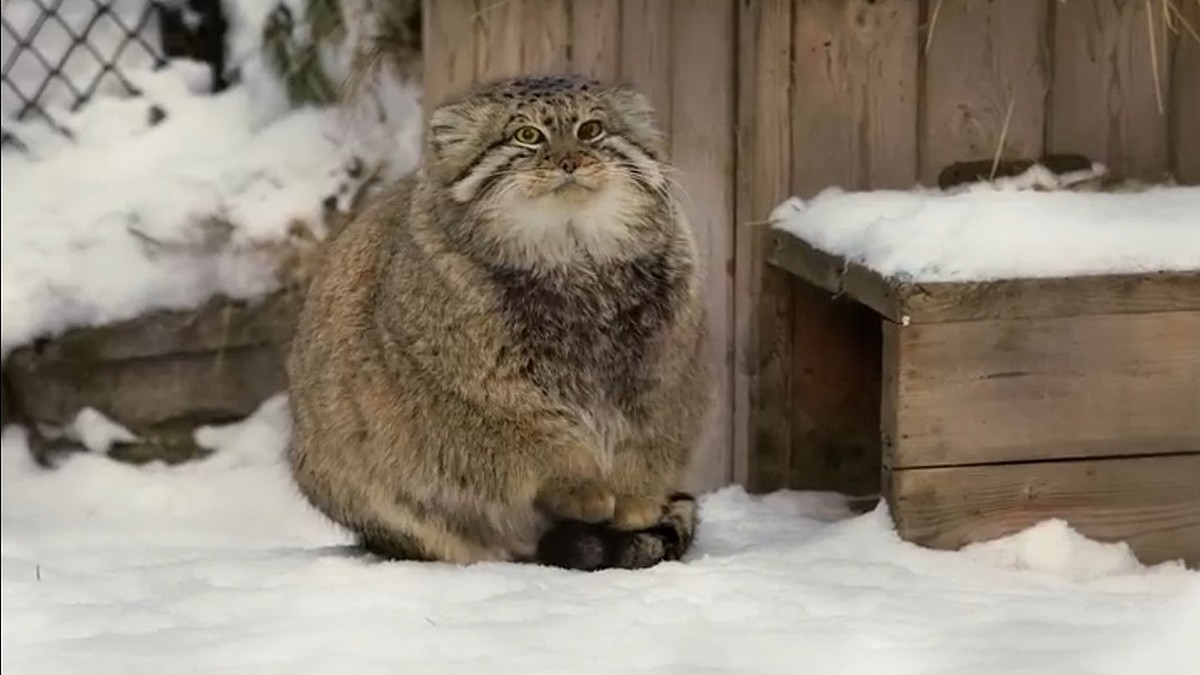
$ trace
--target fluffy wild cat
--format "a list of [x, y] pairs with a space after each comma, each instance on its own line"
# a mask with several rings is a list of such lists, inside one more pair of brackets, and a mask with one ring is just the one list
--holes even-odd
[[421, 166], [337, 235], [307, 295], [288, 362], [295, 433], [289, 456], [295, 481], [311, 503], [335, 521], [357, 533], [364, 547], [385, 557], [456, 562], [527, 561], [572, 568], [643, 567], [682, 556], [693, 539], [697, 505], [679, 486], [711, 399], [703, 306], [695, 240], [670, 190], [658, 132], [646, 98], [632, 90], [567, 76], [510, 79], [488, 84], [432, 112]]

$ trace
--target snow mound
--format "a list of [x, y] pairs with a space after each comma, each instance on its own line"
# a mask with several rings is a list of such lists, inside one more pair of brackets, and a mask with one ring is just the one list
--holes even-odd
[[1148, 675], [1196, 673], [1195, 626], [1200, 615], [1200, 574], [1172, 564], [1143, 568], [1116, 547], [1088, 542], [1057, 522], [1044, 523], [1018, 535], [956, 553], [924, 549], [898, 540], [884, 507], [854, 517], [837, 494], [783, 492], [756, 498], [733, 486], [702, 497], [699, 539], [687, 559], [648, 570], [577, 573], [525, 565], [485, 564], [467, 567], [428, 563], [380, 562], [349, 548], [350, 538], [308, 507], [289, 481], [283, 457], [291, 424], [282, 395], [241, 424], [198, 431], [198, 441], [216, 451], [206, 459], [176, 467], [123, 465], [96, 454], [74, 454], [55, 471], [43, 470], [29, 459], [21, 429], [9, 427], [0, 446], [2, 643], [0, 669], [6, 673], [392, 673], [396, 672], [477, 673], [775, 673], [920, 675], [1042, 673], [1061, 675]]
[[791, 233], [822, 250], [864, 265], [886, 276], [915, 281], [978, 281], [1015, 278], [1052, 277], [1167, 271], [1200, 270], [1200, 187], [1154, 187], [1138, 192], [1027, 191], [1016, 187], [974, 186], [969, 190], [952, 193], [926, 190], [850, 192], [831, 187], [807, 201], [792, 197], [776, 208], [771, 217], [776, 227]]
[[84, 407], [77, 414], [65, 431], [66, 436], [72, 440], [77, 442], [91, 452], [107, 452], [114, 444], [134, 442], [139, 440], [129, 429], [110, 419], [94, 408]]
[[35, 150], [30, 157], [16, 151], [3, 152], [0, 191], [0, 351], [5, 357], [13, 347], [69, 328], [118, 322], [154, 309], [190, 309], [219, 294], [252, 301], [277, 288], [278, 253], [269, 246], [286, 240], [295, 222], [320, 237], [323, 203], [327, 197], [344, 198], [350, 165], [387, 159], [389, 173], [402, 173], [414, 166], [419, 153], [420, 115], [416, 91], [410, 87], [397, 115], [408, 120], [394, 134], [346, 124], [335, 109], [297, 109], [263, 122], [244, 85], [213, 96], [195, 93], [206, 74], [199, 64], [178, 62], [163, 70], [129, 74], [146, 95], [138, 98], [100, 98], [73, 115], [62, 115], [77, 136], [74, 143], [34, 126], [19, 131], [24, 142]]
[[1048, 519], [1014, 535], [996, 540], [969, 545], [963, 549], [964, 554], [979, 560], [1018, 570], [1028, 570], [1074, 580], [1086, 580], [1135, 571], [1141, 566], [1128, 544], [1121, 542], [1100, 542], [1089, 539], [1076, 531], [1066, 521], [1059, 519]]

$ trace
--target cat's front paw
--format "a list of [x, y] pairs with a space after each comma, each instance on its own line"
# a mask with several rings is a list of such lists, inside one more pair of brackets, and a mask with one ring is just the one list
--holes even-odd
[[661, 496], [641, 495], [622, 495], [617, 497], [613, 520], [613, 525], [616, 529], [629, 531], [645, 529], [658, 524], [664, 515], [665, 501]]
[[575, 520], [591, 523], [596, 523], [611, 520], [614, 515], [616, 500], [612, 491], [605, 485], [597, 481], [577, 481], [579, 482], [559, 483], [544, 488], [538, 500], [539, 506], [553, 516], [563, 519]]

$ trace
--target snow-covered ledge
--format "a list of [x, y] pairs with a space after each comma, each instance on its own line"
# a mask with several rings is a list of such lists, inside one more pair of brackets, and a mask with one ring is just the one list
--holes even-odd
[[1090, 192], [1011, 190], [984, 187], [956, 193], [936, 191], [880, 191], [852, 193], [830, 188], [809, 200], [789, 199], [776, 208], [771, 217], [775, 231], [772, 262], [829, 291], [849, 294], [895, 322], [934, 312], [944, 320], [1011, 316], [1043, 316], [1063, 313], [1064, 304], [1078, 303], [1085, 313], [1143, 310], [1178, 303], [1200, 309], [1200, 187], [1152, 187], [1138, 192]]

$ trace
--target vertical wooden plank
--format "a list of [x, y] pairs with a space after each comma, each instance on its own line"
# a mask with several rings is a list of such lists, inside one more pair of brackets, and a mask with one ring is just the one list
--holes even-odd
[[939, 172], [952, 162], [993, 158], [1002, 141], [1001, 158], [1039, 158], [1043, 151], [1045, 104], [1048, 85], [1048, 12], [1046, 0], [1010, 0], [1000, 3], [983, 0], [956, 0], [948, 2], [935, 2], [927, 20], [921, 47], [924, 52], [924, 111], [921, 133], [922, 151], [920, 176], [923, 184], [934, 185]]
[[571, 33], [571, 22], [569, 0], [523, 0], [523, 28], [520, 43], [523, 72], [530, 74], [560, 74], [568, 71]]
[[1171, 0], [1170, 7], [1177, 32], [1176, 43], [1172, 60], [1173, 75], [1171, 88], [1170, 129], [1170, 140], [1171, 166], [1176, 179], [1183, 184], [1200, 184], [1200, 3], [1181, 0]]
[[710, 415], [711, 434], [694, 468], [695, 489], [707, 490], [725, 485], [732, 479], [733, 339], [733, 190], [734, 0], [675, 0], [672, 4], [671, 61], [674, 65], [671, 81], [673, 160], [682, 189], [685, 211], [696, 233], [705, 271], [705, 289], [717, 386], [717, 401]]
[[916, 180], [917, 103], [916, 99], [918, 3], [907, 0], [814, 0], [796, 4], [795, 35], [796, 54], [791, 106], [796, 119], [792, 138], [794, 163], [793, 188], [801, 196], [810, 196], [826, 186], [838, 185], [848, 189], [912, 187]]
[[477, 0], [425, 0], [422, 6], [423, 54], [423, 106], [426, 115], [446, 98], [460, 94], [468, 89], [474, 81], [475, 59], [472, 20], [477, 11]]
[[613, 81], [618, 77], [620, 62], [620, 27], [621, 3], [613, 0], [571, 0], [569, 6], [571, 14], [571, 67], [577, 73], [593, 77], [602, 81]]
[[740, 0], [738, 6], [737, 156], [736, 161], [735, 306], [737, 355], [735, 381], [735, 480], [754, 491], [767, 491], [785, 486], [790, 441], [788, 399], [790, 368], [790, 311], [787, 274], [765, 264], [765, 249], [771, 239], [765, 222], [773, 208], [789, 195], [791, 176], [790, 141], [792, 130], [790, 65], [792, 60], [792, 0]]
[[[910, 188], [917, 179], [917, 33], [919, 4], [905, 0], [813, 0], [795, 5], [794, 35], [796, 54], [793, 76], [792, 191], [802, 198], [831, 185], [855, 188]], [[880, 444], [881, 338], [879, 318], [860, 306], [839, 299], [797, 280], [792, 291], [793, 324], [789, 411], [792, 424], [788, 487], [836, 490], [853, 494], [877, 494], [880, 488]]]
[[[1171, 79], [1165, 56], [1171, 44], [1161, 14], [1163, 3], [1140, 0], [1106, 0], [1102, 2], [1076, 2], [1054, 3], [1053, 85], [1051, 89], [1047, 139], [1048, 150], [1057, 153], [1080, 153], [1104, 162], [1116, 176], [1158, 180], [1169, 170], [1167, 115], [1159, 109], [1156, 93], [1156, 80], [1165, 102], [1170, 95]], [[1155, 48], [1151, 50], [1151, 31]]]
[[672, 0], [620, 0], [621, 51], [619, 76], [647, 96], [656, 112], [656, 117], [666, 136], [670, 148], [671, 96], [670, 74], [671, 70], [671, 30]]
[[480, 82], [521, 74], [522, 70], [522, 50], [525, 16], [523, 4], [537, 0], [477, 0], [479, 8], [472, 20], [476, 56], [475, 79]]

